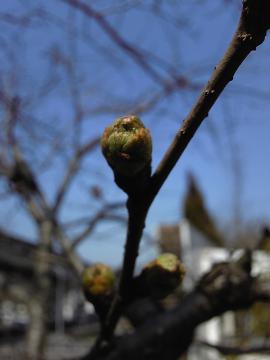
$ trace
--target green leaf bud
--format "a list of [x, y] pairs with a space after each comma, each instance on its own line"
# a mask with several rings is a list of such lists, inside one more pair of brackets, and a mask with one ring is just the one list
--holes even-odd
[[137, 174], [150, 164], [152, 153], [152, 142], [150, 132], [145, 127], [139, 118], [133, 115], [121, 117], [110, 126], [106, 128], [101, 139], [101, 146], [104, 156], [114, 172], [127, 177], [131, 177]]
[[164, 253], [159, 256], [154, 260], [147, 264], [144, 268], [142, 272], [142, 276], [144, 285], [151, 296], [155, 298], [160, 299], [165, 297], [171, 293], [181, 284], [185, 274], [185, 269], [183, 265], [178, 258], [174, 254], [168, 253]]
[[108, 266], [102, 263], [97, 263], [88, 267], [83, 271], [82, 278], [82, 283], [84, 292], [86, 297], [89, 301], [93, 301], [95, 298], [100, 297], [107, 296], [111, 295], [114, 289], [115, 283], [115, 277], [112, 269]]

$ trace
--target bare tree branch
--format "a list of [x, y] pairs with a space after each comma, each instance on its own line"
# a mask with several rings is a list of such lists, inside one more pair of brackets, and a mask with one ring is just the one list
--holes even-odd
[[209, 272], [202, 277], [193, 291], [186, 295], [174, 309], [166, 311], [150, 318], [146, 318], [144, 323], [135, 330], [132, 334], [123, 336], [115, 339], [107, 346], [105, 345], [99, 352], [86, 355], [83, 359], [87, 360], [119, 360], [124, 359], [159, 360], [165, 359], [172, 360], [176, 359], [187, 350], [193, 339], [194, 331], [198, 325], [229, 310], [245, 309], [249, 307], [254, 303], [262, 300], [258, 291], [259, 281], [251, 277], [250, 272], [251, 257], [247, 253], [244, 258], [236, 262], [216, 264]]
[[123, 216], [115, 214], [111, 214], [110, 211], [115, 209], [122, 208], [126, 205], [122, 202], [116, 202], [114, 203], [105, 203], [101, 209], [90, 219], [88, 220], [88, 224], [86, 228], [82, 231], [82, 233], [77, 236], [76, 237], [72, 242], [71, 247], [74, 248], [80, 244], [94, 229], [98, 222], [102, 220], [111, 220], [115, 221], [126, 222], [126, 218], [123, 218]]
[[95, 20], [104, 31], [111, 39], [112, 41], [124, 51], [129, 54], [132, 59], [153, 79], [163, 87], [164, 85], [164, 80], [159, 74], [146, 60], [143, 54], [123, 38], [120, 35], [105, 18], [104, 16], [84, 2], [77, 0], [60, 0], [65, 3], [76, 8], [82, 12], [87, 16]]
[[53, 208], [53, 212], [57, 212], [61, 204], [70, 184], [80, 168], [80, 164], [84, 156], [90, 152], [94, 150], [99, 143], [99, 137], [97, 138], [91, 139], [90, 141], [86, 143], [78, 149], [75, 153], [68, 166], [65, 174], [57, 192]]
[[154, 198], [157, 193], [173, 168], [202, 122], [208, 115], [208, 113], [228, 83], [233, 80], [234, 75], [242, 63], [253, 50], [263, 42], [270, 24], [269, 19], [263, 19], [264, 16], [263, 11], [269, 11], [269, 5], [264, 2], [266, 0], [260, 0], [257, 7], [250, 1], [244, 1], [243, 9], [237, 30], [223, 58], [216, 67], [211, 77], [188, 116], [185, 119], [182, 126], [178, 131], [172, 143], [152, 177], [151, 198]]
[[249, 54], [259, 45], [264, 41], [267, 29], [270, 27], [270, 3], [265, 0], [258, 1], [250, 0], [243, 1], [243, 8], [238, 27], [232, 40], [225, 54], [220, 62], [216, 67], [211, 77], [188, 116], [177, 133], [175, 138], [161, 162], [156, 171], [151, 178], [146, 190], [132, 197], [129, 197], [128, 203], [129, 219], [122, 273], [119, 286], [119, 292], [116, 296], [113, 303], [104, 327], [93, 351], [94, 354], [102, 344], [102, 339], [111, 337], [121, 311], [121, 303], [128, 292], [129, 286], [131, 284], [140, 241], [143, 231], [148, 210], [158, 192], [203, 120], [207, 117], [208, 113], [228, 83], [232, 80], [234, 75], [239, 67]]
[[85, 266], [78, 256], [76, 254], [73, 249], [70, 245], [70, 241], [69, 240], [63, 232], [61, 228], [61, 227], [56, 224], [54, 224], [54, 231], [56, 236], [60, 243], [67, 258], [75, 271], [75, 272], [79, 278], [80, 278]]
[[220, 353], [224, 355], [233, 355], [250, 354], [254, 353], [259, 354], [270, 354], [270, 344], [268, 344], [262, 345], [264, 344], [256, 345], [243, 345], [233, 346], [218, 344], [211, 344], [207, 342], [203, 341], [196, 341], [196, 344], [211, 348], [216, 350]]

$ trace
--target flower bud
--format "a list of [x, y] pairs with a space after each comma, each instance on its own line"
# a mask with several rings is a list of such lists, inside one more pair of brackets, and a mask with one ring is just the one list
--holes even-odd
[[121, 117], [110, 126], [106, 128], [101, 139], [101, 145], [102, 151], [107, 161], [113, 170], [115, 172], [126, 177], [131, 177], [137, 174], [150, 164], [152, 152], [152, 142], [150, 132], [145, 127], [139, 118], [133, 115]]
[[165, 297], [174, 291], [182, 282], [185, 272], [184, 266], [174, 254], [165, 253], [162, 254], [145, 266], [142, 272], [142, 276], [144, 283], [144, 285], [151, 296], [155, 298], [160, 299]]
[[85, 269], [82, 275], [82, 281], [83, 289], [86, 297], [90, 302], [97, 298], [111, 295], [114, 289], [115, 282], [115, 278], [114, 274], [111, 269], [111, 268], [104, 264], [100, 263], [97, 263], [91, 266], [90, 266]]

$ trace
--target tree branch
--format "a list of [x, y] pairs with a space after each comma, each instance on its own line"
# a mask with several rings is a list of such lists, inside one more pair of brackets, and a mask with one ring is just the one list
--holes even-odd
[[87, 4], [81, 1], [77, 0], [61, 0], [65, 3], [76, 8], [89, 17], [95, 20], [98, 24], [117, 46], [127, 53], [128, 53], [131, 58], [147, 73], [158, 83], [163, 87], [164, 85], [164, 80], [159, 74], [145, 59], [144, 55], [138, 50], [123, 38], [120, 35], [105, 18], [102, 14], [92, 8]]
[[54, 231], [59, 242], [66, 256], [78, 277], [80, 278], [81, 275], [85, 267], [83, 263], [80, 259], [76, 254], [70, 243], [66, 237], [60, 226], [58, 226], [55, 222], [54, 227]]
[[258, 291], [260, 285], [259, 280], [251, 277], [250, 272], [251, 257], [246, 253], [245, 261], [241, 261], [226, 263], [227, 262], [217, 264], [206, 274], [200, 280], [194, 290], [185, 296], [176, 308], [164, 312], [156, 316], [149, 318], [145, 318], [145, 322], [141, 326], [137, 327], [134, 333], [114, 339], [106, 348], [106, 346], [97, 354], [88, 355], [83, 359], [108, 360], [134, 359], [149, 360], [161, 360], [165, 359], [172, 360], [176, 359], [187, 350], [193, 339], [194, 331], [198, 325], [229, 310], [248, 309], [254, 302], [263, 301]]
[[115, 202], [113, 203], [105, 203], [103, 206], [90, 220], [88, 218], [88, 224], [86, 228], [78, 235], [73, 240], [71, 244], [71, 248], [73, 249], [77, 246], [92, 232], [99, 221], [102, 220], [110, 219], [116, 221], [125, 221], [122, 216], [111, 214], [110, 213], [111, 210], [119, 208], [124, 207], [124, 203], [122, 202]]
[[73, 178], [74, 178], [80, 167], [80, 162], [84, 156], [94, 149], [98, 145], [100, 140], [99, 137], [97, 138], [91, 139], [91, 140], [78, 149], [75, 153], [68, 166], [65, 174], [62, 181], [61, 185], [60, 185], [56, 195], [53, 210], [55, 212], [58, 210], [61, 204], [71, 182]]
[[207, 342], [203, 341], [196, 341], [196, 344], [211, 348], [216, 350], [222, 354], [225, 355], [233, 355], [250, 354], [254, 353], [261, 354], [270, 354], [270, 344], [250, 345], [245, 345], [231, 346], [219, 344], [211, 344]]
[[267, 29], [270, 27], [270, 3], [266, 0], [243, 0], [243, 8], [238, 27], [232, 40], [225, 54], [220, 62], [216, 67], [211, 77], [191, 111], [184, 121], [176, 136], [157, 169], [151, 178], [149, 184], [144, 191], [139, 192], [134, 196], [129, 198], [127, 206], [129, 211], [129, 217], [128, 230], [123, 265], [123, 269], [119, 286], [119, 291], [113, 303], [103, 330], [97, 344], [101, 344], [104, 337], [108, 339], [111, 337], [121, 311], [121, 303], [131, 284], [140, 241], [145, 224], [145, 219], [152, 202], [173, 168], [202, 122], [207, 117], [208, 113], [228, 83], [233, 79], [234, 75], [239, 67], [249, 54], [253, 50], [264, 41]]
[[256, 1], [252, 0], [246, 1], [243, 2], [243, 8], [240, 20], [235, 34], [227, 50], [219, 64], [216, 67], [210, 79], [202, 91], [198, 99], [188, 115], [183, 122], [167, 152], [152, 177], [152, 183], [149, 185], [151, 194], [148, 201], [153, 201], [156, 195], [189, 143], [195, 133], [224, 89], [229, 82], [233, 80], [234, 75], [242, 63], [253, 50], [263, 42], [268, 28], [270, 27], [270, 19], [263, 20], [266, 14], [270, 12], [270, 4], [265, 0]]

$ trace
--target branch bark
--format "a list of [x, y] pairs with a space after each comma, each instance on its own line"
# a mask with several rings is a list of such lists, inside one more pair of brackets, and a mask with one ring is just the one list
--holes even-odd
[[246, 309], [254, 303], [258, 301], [269, 301], [270, 297], [260, 296], [260, 284], [258, 280], [250, 276], [250, 258], [249, 255], [247, 261], [241, 261], [229, 263], [223, 263], [215, 265], [199, 282], [193, 291], [186, 295], [177, 307], [146, 319], [142, 326], [137, 327], [134, 333], [114, 339], [107, 347], [105, 346], [98, 354], [87, 355], [83, 360], [119, 360], [123, 359], [160, 360], [164, 359], [175, 360], [187, 350], [193, 339], [194, 331], [198, 325], [212, 318], [230, 310]]
[[50, 265], [47, 260], [47, 256], [51, 249], [52, 231], [52, 225], [50, 221], [44, 220], [40, 226], [40, 242], [38, 245], [38, 249], [36, 257], [35, 274], [34, 279], [36, 283], [36, 291], [32, 295], [29, 308], [30, 312], [30, 324], [28, 328], [27, 334], [26, 355], [28, 360], [38, 360], [43, 358], [43, 354], [46, 343], [47, 327], [48, 302], [50, 291], [50, 276], [49, 278]]
[[[141, 238], [145, 224], [145, 220], [149, 209], [154, 199], [175, 165], [183, 153], [193, 136], [228, 83], [233, 80], [234, 75], [242, 63], [253, 50], [265, 40], [266, 33], [270, 26], [270, 3], [266, 0], [243, 0], [243, 7], [238, 27], [228, 48], [220, 62], [216, 67], [212, 75], [189, 114], [185, 119], [168, 150], [154, 173], [150, 179], [149, 184], [143, 191], [139, 191], [135, 196], [129, 198], [127, 205], [129, 213], [129, 219], [124, 258], [122, 275], [120, 281], [119, 290], [114, 300], [106, 322], [100, 337], [94, 350], [95, 353], [101, 344], [103, 339], [109, 339], [112, 335], [121, 311], [121, 305], [132, 281], [133, 274]], [[78, 3], [78, 1], [72, 1], [66, 0], [70, 3]]]
[[230, 355], [253, 354], [257, 353], [258, 354], [270, 354], [270, 346], [269, 344], [253, 345], [243, 345], [233, 346], [218, 344], [211, 344], [207, 342], [201, 341], [197, 341], [196, 344], [211, 348], [216, 350], [220, 353], [224, 355]]

